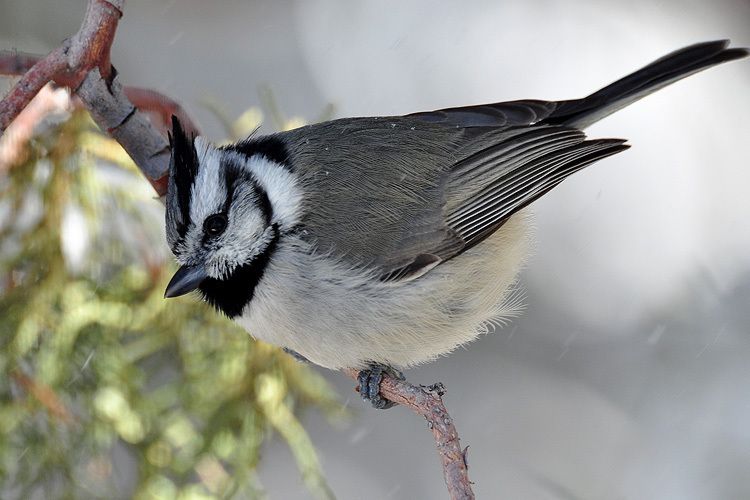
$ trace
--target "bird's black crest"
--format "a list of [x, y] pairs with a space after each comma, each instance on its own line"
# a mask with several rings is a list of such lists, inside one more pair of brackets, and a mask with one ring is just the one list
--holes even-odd
[[288, 149], [282, 140], [273, 136], [268, 136], [257, 138], [249, 138], [241, 142], [226, 147], [227, 150], [232, 150], [249, 158], [254, 155], [261, 155], [269, 160], [284, 166], [290, 169], [290, 155]]
[[239, 316], [244, 308], [253, 298], [256, 287], [261, 280], [268, 264], [277, 246], [280, 236], [280, 232], [278, 227], [275, 223], [272, 227], [273, 237], [264, 250], [251, 261], [236, 268], [227, 279], [221, 280], [210, 278], [203, 281], [198, 288], [207, 302], [231, 318]]
[[199, 166], [194, 141], [194, 136], [186, 133], [176, 116], [172, 116], [172, 133], [170, 137], [171, 152], [170, 169], [170, 178], [176, 191], [175, 195], [181, 216], [177, 229], [180, 236], [184, 235], [190, 220], [190, 201], [191, 191], [197, 175]]

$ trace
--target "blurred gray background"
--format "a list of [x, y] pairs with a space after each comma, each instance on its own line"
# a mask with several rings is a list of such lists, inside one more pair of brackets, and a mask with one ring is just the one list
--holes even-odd
[[[469, 452], [470, 472], [478, 498], [600, 498], [721, 499], [750, 498], [750, 201], [750, 60], [718, 67], [674, 85], [590, 128], [589, 135], [629, 138], [634, 148], [574, 176], [535, 205], [538, 248], [522, 277], [529, 305], [523, 317], [440, 361], [406, 373], [413, 383], [444, 382], [448, 389], [446, 400]], [[314, 119], [328, 102], [336, 105], [336, 116], [400, 114], [441, 107], [524, 98], [564, 99], [582, 96], [685, 44], [728, 37], [738, 46], [750, 46], [750, 4], [747, 0], [519, 1], [273, 1], [128, 0], [112, 53], [124, 83], [159, 90], [183, 103], [209, 137], [222, 138], [222, 127], [201, 102], [208, 97], [223, 103], [234, 116], [259, 102], [258, 87], [269, 85], [285, 113]], [[444, 498], [446, 494], [432, 440], [424, 422], [400, 408], [380, 413], [361, 404], [346, 378], [332, 372], [329, 377], [357, 413], [350, 426], [336, 429], [314, 413], [305, 418], [333, 488], [340, 498], [379, 499]], [[0, 47], [44, 53], [77, 30], [86, 1], [1, 0], [0, 5]], [[260, 475], [272, 499], [308, 497], [288, 451], [279, 441], [266, 449]]]

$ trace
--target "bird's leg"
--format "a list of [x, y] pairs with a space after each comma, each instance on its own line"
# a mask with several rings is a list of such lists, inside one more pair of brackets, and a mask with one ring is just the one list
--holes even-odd
[[373, 363], [366, 369], [360, 371], [358, 375], [359, 391], [361, 396], [365, 401], [369, 401], [372, 406], [377, 409], [387, 409], [397, 405], [392, 401], [386, 399], [380, 395], [380, 385], [384, 372], [400, 380], [405, 380], [403, 373], [389, 366]]

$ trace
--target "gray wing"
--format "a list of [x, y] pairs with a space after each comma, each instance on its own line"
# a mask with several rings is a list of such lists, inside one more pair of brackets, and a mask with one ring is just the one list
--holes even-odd
[[554, 101], [534, 100], [522, 100], [449, 108], [426, 112], [414, 113], [406, 116], [432, 123], [466, 128], [489, 127], [501, 127], [522, 126], [536, 123], [547, 118], [555, 112], [559, 103]]
[[495, 231], [513, 214], [558, 184], [567, 176], [597, 160], [628, 148], [621, 140], [611, 139], [587, 141], [583, 132], [569, 127], [530, 124], [546, 116], [544, 101], [520, 101], [470, 108], [457, 108], [401, 117], [342, 119], [301, 128], [280, 135], [290, 151], [292, 163], [305, 191], [304, 230], [322, 251], [332, 252], [353, 266], [371, 270], [385, 280], [412, 280], [480, 242]]
[[580, 129], [663, 87], [713, 65], [748, 56], [748, 49], [727, 48], [728, 41], [712, 41], [689, 46], [674, 52], [582, 99], [555, 101], [526, 100], [446, 109], [390, 118], [357, 118], [328, 122], [280, 134], [280, 139], [289, 146], [291, 157], [306, 188], [305, 229], [320, 248], [340, 256], [354, 266], [368, 268], [387, 280], [413, 279], [483, 240], [520, 209], [535, 200], [573, 173], [598, 160], [628, 148], [623, 141], [614, 139], [586, 140]]

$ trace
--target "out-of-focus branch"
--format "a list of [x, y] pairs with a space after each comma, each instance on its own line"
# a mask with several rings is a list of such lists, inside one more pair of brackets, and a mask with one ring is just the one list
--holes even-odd
[[31, 101], [8, 127], [5, 134], [0, 137], [0, 177], [12, 166], [22, 163], [26, 158], [27, 150], [26, 145], [33, 135], [36, 127], [43, 119], [53, 113], [63, 111], [69, 108], [71, 102], [68, 92], [62, 89], [53, 89], [49, 86], [45, 86]]
[[13, 371], [11, 376], [18, 384], [38, 401], [48, 412], [56, 417], [65, 424], [70, 424], [74, 422], [73, 416], [54, 391], [49, 386], [40, 383], [19, 371]]
[[[443, 469], [444, 478], [451, 499], [473, 499], [474, 495], [468, 475], [468, 467], [466, 459], [466, 450], [461, 448], [458, 433], [452, 420], [442, 400], [444, 389], [441, 383], [427, 387], [414, 385], [384, 373], [380, 388], [381, 395], [397, 404], [407, 407], [419, 415], [424, 417], [433, 435]], [[358, 377], [358, 371], [353, 369], [344, 369], [344, 373], [356, 381]]]
[[158, 126], [165, 131], [171, 128], [171, 116], [177, 116], [184, 129], [197, 132], [198, 128], [188, 114], [178, 102], [165, 95], [153, 90], [129, 86], [125, 86], [123, 89], [126, 96], [139, 111], [150, 113], [159, 120]]
[[[180, 106], [169, 98], [148, 90], [122, 87], [110, 62], [110, 49], [125, 0], [90, 0], [80, 31], [43, 58], [20, 54], [7, 53], [0, 54], [0, 73], [24, 75], [0, 104], [0, 131], [4, 131], [42, 88], [49, 82], [68, 87], [88, 109], [97, 124], [120, 143], [138, 166], [160, 196], [166, 193], [168, 174], [169, 148], [165, 139], [138, 108], [158, 115], [162, 122], [168, 122], [172, 113], [181, 116], [184, 125], [197, 131]], [[474, 499], [468, 477], [465, 452], [461, 449], [456, 429], [442, 401], [442, 390], [440, 386], [426, 388], [412, 385], [385, 375], [380, 387], [382, 394], [392, 401], [409, 408], [426, 419], [434, 437], [443, 468], [445, 480], [451, 499]], [[36, 394], [52, 411], [61, 412], [55, 400], [45, 391]], [[356, 380], [357, 370], [343, 370], [348, 375]]]

